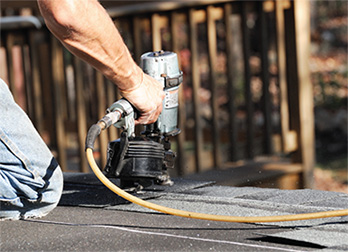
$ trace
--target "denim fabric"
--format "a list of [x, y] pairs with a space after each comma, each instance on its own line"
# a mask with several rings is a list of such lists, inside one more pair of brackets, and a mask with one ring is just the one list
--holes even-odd
[[63, 182], [63, 176], [60, 168], [50, 151], [23, 110], [15, 103], [6, 83], [0, 79], [0, 219], [16, 219], [34, 217], [41, 217], [45, 215], [57, 205], [62, 192]]

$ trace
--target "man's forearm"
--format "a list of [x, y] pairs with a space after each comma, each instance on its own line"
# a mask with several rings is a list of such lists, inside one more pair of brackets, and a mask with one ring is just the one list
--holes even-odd
[[97, 0], [61, 0], [57, 1], [47, 0], [38, 0], [39, 6], [42, 14], [48, 27], [51, 31], [72, 53], [86, 61], [105, 75], [109, 79], [118, 85], [121, 90], [131, 90], [141, 83], [142, 79], [142, 71], [135, 63], [130, 54], [114, 24], [104, 9]]

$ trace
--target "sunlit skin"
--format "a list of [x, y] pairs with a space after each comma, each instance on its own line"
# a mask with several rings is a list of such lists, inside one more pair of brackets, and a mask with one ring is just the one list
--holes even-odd
[[42, 15], [48, 28], [63, 44], [68, 50], [91, 65], [102, 73], [107, 78], [117, 85], [120, 91], [122, 96], [132, 103], [140, 113], [140, 117], [136, 120], [136, 124], [146, 124], [155, 122], [162, 109], [162, 101], [164, 97], [163, 86], [151, 77], [143, 73], [142, 69], [133, 60], [123, 40], [113, 22], [105, 10], [97, 0], [38, 0], [38, 4]]

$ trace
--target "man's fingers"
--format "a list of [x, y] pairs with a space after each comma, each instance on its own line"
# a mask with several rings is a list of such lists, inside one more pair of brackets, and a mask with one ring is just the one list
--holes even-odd
[[139, 118], [135, 120], [135, 124], [137, 125], [140, 124], [150, 124], [155, 122], [160, 114], [162, 110], [162, 105], [158, 106], [153, 110], [149, 112], [141, 114]]
[[129, 92], [125, 91], [120, 94], [125, 97], [134, 107], [136, 107], [140, 114], [138, 119], [135, 120], [135, 124], [147, 124], [154, 123], [157, 119], [162, 110], [162, 103], [165, 96], [162, 85], [157, 81], [148, 75], [144, 74], [143, 82], [138, 88]]

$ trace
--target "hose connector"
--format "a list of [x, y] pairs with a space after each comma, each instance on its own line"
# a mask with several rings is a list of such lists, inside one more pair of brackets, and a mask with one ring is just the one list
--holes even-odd
[[94, 144], [96, 139], [100, 134], [102, 130], [106, 129], [117, 122], [121, 117], [123, 115], [118, 111], [114, 111], [107, 114], [100, 120], [96, 124], [92, 125], [88, 131], [86, 139], [85, 148], [85, 149], [89, 148], [94, 149]]
[[91, 126], [87, 134], [85, 146], [85, 149], [89, 148], [93, 150], [94, 148], [94, 142], [101, 132], [101, 131], [106, 129], [112, 125], [116, 126], [115, 127], [124, 129], [127, 133], [128, 137], [133, 135], [135, 126], [134, 121], [134, 110], [132, 106], [128, 101], [124, 99], [120, 99], [120, 100], [112, 104], [108, 109], [106, 115], [95, 124]]
[[125, 99], [123, 98], [114, 103], [108, 108], [107, 112], [109, 112], [107, 115], [111, 113], [119, 112], [120, 114], [120, 118], [112, 124], [117, 128], [119, 128], [123, 129], [126, 133], [128, 137], [130, 137], [134, 135], [135, 127], [135, 123], [134, 118], [135, 120], [135, 114], [134, 109], [130, 102], [129, 102]]
[[121, 111], [117, 110], [114, 111], [110, 112], [109, 112], [101, 119], [97, 122], [102, 126], [102, 130], [106, 129], [112, 125], [117, 123], [120, 119], [122, 116], [122, 115]]

